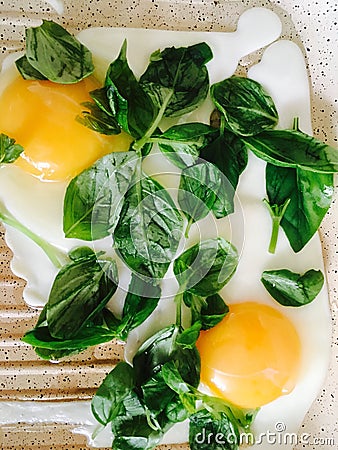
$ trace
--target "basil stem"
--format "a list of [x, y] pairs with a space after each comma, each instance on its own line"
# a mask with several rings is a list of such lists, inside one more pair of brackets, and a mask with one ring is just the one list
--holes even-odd
[[22, 224], [0, 203], [0, 220], [6, 224], [14, 228], [22, 233], [29, 238], [39, 246], [45, 253], [56, 268], [60, 269], [64, 264], [68, 262], [68, 258], [65, 253], [52, 244], [49, 243]]
[[264, 204], [267, 206], [272, 219], [272, 230], [270, 242], [268, 252], [274, 254], [275, 252], [278, 238], [280, 223], [290, 202], [290, 197], [281, 205], [271, 205], [267, 199], [263, 199]]

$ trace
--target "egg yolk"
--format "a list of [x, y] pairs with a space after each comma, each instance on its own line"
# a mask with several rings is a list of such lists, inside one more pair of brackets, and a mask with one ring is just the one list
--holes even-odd
[[6, 87], [0, 98], [0, 128], [1, 132], [16, 140], [25, 150], [15, 163], [26, 171], [44, 180], [66, 180], [72, 178], [89, 166], [99, 158], [114, 151], [124, 151], [128, 150], [131, 140], [125, 133], [109, 136], [102, 135], [88, 128], [76, 121], [76, 117], [85, 109], [81, 103], [90, 100], [89, 92], [100, 87], [94, 78], [90, 77], [75, 84], [68, 85], [53, 83], [48, 81], [26, 80], [19, 77]]
[[243, 408], [256, 408], [268, 403], [287, 393], [291, 392], [297, 382], [301, 353], [300, 339], [293, 325], [288, 318], [272, 307], [254, 302], [230, 305], [228, 314], [218, 325], [209, 330], [201, 332], [197, 345], [201, 358], [201, 381], [216, 395], [225, 399], [233, 404]]

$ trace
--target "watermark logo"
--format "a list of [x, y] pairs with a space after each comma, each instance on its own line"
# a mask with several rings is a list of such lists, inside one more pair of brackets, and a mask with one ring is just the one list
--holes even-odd
[[221, 432], [213, 433], [205, 428], [200, 432], [195, 435], [195, 442], [199, 445], [207, 445], [216, 444], [220, 446], [229, 444], [232, 445], [236, 444], [244, 447], [253, 445], [260, 446], [264, 449], [268, 445], [276, 445], [292, 447], [299, 445], [305, 446], [318, 446], [318, 448], [325, 446], [331, 447], [335, 447], [336, 443], [335, 439], [332, 437], [320, 436], [314, 436], [308, 433], [300, 433], [288, 432], [286, 424], [281, 421], [275, 423], [274, 430], [268, 430], [265, 432], [255, 434], [251, 432], [240, 433], [238, 437], [234, 432], [223, 433]]

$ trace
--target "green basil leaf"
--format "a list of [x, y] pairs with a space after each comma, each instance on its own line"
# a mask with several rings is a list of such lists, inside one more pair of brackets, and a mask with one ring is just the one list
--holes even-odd
[[278, 121], [278, 114], [273, 101], [260, 84], [252, 79], [234, 76], [212, 85], [211, 87], [210, 94], [216, 106], [222, 113], [225, 119], [225, 127], [237, 135], [248, 136], [256, 135], [266, 129], [274, 127]]
[[120, 412], [122, 402], [135, 386], [135, 380], [133, 368], [125, 362], [119, 362], [111, 372], [107, 375], [94, 396], [91, 403], [91, 409], [95, 418], [103, 425], [106, 425], [117, 417]]
[[188, 419], [189, 417], [189, 413], [186, 408], [183, 404], [181, 399], [178, 395], [172, 399], [172, 401], [166, 406], [165, 411], [165, 413], [167, 417], [170, 422], [175, 423], [181, 422]]
[[184, 381], [196, 387], [199, 383], [200, 363], [199, 354], [195, 346], [192, 348], [184, 348], [178, 345], [176, 341], [179, 331], [178, 327], [172, 325], [158, 332], [146, 341], [142, 345], [133, 359], [133, 364], [138, 382], [142, 385], [160, 371], [163, 365], [169, 361], [173, 361]]
[[292, 306], [297, 307], [305, 305], [312, 302], [316, 298], [323, 286], [324, 282], [324, 277], [321, 271], [312, 269], [301, 275], [286, 269], [282, 269], [278, 270], [263, 271], [261, 280], [263, 284], [273, 298], [279, 303], [285, 306]]
[[160, 149], [163, 153], [173, 164], [182, 169], [195, 163], [198, 159], [200, 150], [208, 144], [217, 131], [204, 123], [197, 123], [177, 124], [168, 129], [156, 139]]
[[94, 254], [92, 249], [86, 246], [80, 246], [82, 247], [77, 247], [70, 250], [68, 254], [69, 258], [73, 261], [78, 261], [78, 260], [91, 258], [91, 259], [95, 260], [95, 254]]
[[148, 408], [154, 413], [158, 414], [163, 412], [167, 407], [175, 398], [175, 394], [168, 386], [163, 379], [161, 372], [158, 372], [153, 376], [146, 382], [141, 386], [143, 396], [143, 400], [147, 408]]
[[186, 329], [177, 336], [176, 340], [176, 344], [180, 346], [185, 349], [193, 349], [195, 346], [200, 333], [201, 327], [201, 323], [199, 322], [195, 322], [192, 326]]
[[[26, 59], [18, 62], [20, 74], [25, 78], [32, 79], [37, 70], [37, 79], [41, 79], [41, 75], [51, 81], [66, 84], [75, 83], [90, 75], [94, 70], [92, 59], [91, 52], [61, 26], [52, 21], [43, 20], [42, 25], [34, 28], [28, 28], [26, 31]], [[28, 70], [28, 63], [34, 70]]]
[[157, 51], [152, 54], [150, 60], [150, 64], [141, 78], [140, 82], [143, 88], [151, 97], [154, 103], [160, 108], [164, 108], [164, 117], [176, 117], [194, 110], [206, 97], [209, 89], [209, 78], [207, 69], [205, 65], [212, 57], [212, 53], [210, 47], [205, 43], [200, 43], [187, 47], [174, 48], [176, 47], [167, 48], [162, 51]]
[[26, 80], [47, 80], [47, 78], [37, 70], [29, 63], [27, 58], [25, 54], [23, 56], [16, 60], [15, 63], [18, 70], [21, 76]]
[[162, 441], [163, 433], [161, 429], [156, 430], [149, 425], [149, 421], [146, 415], [144, 414], [137, 416], [119, 416], [113, 423], [113, 432], [115, 436], [112, 448], [115, 450], [152, 450]]
[[101, 311], [117, 289], [117, 282], [118, 276], [115, 262], [108, 259], [97, 259], [92, 257], [93, 256], [73, 261], [62, 268], [57, 275], [52, 286], [47, 305], [47, 319], [49, 330], [52, 336], [59, 339], [70, 339], [76, 336], [80, 329], [92, 318]]
[[220, 418], [215, 418], [206, 408], [198, 411], [190, 417], [189, 442], [191, 450], [239, 450], [238, 442], [237, 431], [234, 425], [225, 413], [221, 413]]
[[182, 218], [169, 194], [160, 184], [150, 177], [143, 176], [140, 180], [136, 180], [130, 187], [125, 197], [125, 201], [121, 212], [120, 219], [114, 233], [114, 243], [119, 255], [128, 266], [137, 273], [156, 280], [163, 278], [177, 250], [182, 233]]
[[189, 248], [174, 261], [174, 273], [181, 287], [198, 296], [205, 297], [215, 294], [228, 282], [236, 269], [238, 261], [237, 251], [234, 246], [223, 238], [216, 238], [203, 241]]
[[178, 394], [183, 394], [191, 392], [191, 387], [184, 381], [175, 365], [173, 361], [169, 361], [162, 366], [161, 371], [163, 379], [170, 388], [172, 390]]
[[215, 294], [210, 296], [205, 299], [205, 304], [202, 305], [200, 313], [200, 318], [202, 326], [202, 330], [206, 330], [215, 326], [222, 321], [229, 311], [229, 309], [222, 298], [219, 294]]
[[137, 155], [133, 152], [116, 152], [104, 156], [92, 165], [90, 168], [86, 169], [72, 180], [67, 188], [64, 203], [64, 210], [63, 227], [66, 237], [82, 239], [88, 241], [102, 238], [112, 233], [117, 225], [122, 207], [124, 197], [128, 189], [138, 161]]
[[338, 171], [338, 150], [298, 130], [273, 130], [266, 131], [257, 136], [243, 138], [243, 141], [249, 150], [251, 150], [255, 155], [269, 163], [277, 166], [298, 168], [315, 172], [316, 173], [333, 173]]
[[247, 152], [245, 145], [237, 136], [232, 133], [226, 131], [222, 134], [220, 134], [218, 138], [214, 140], [201, 150], [200, 157], [205, 160], [215, 165], [224, 175], [223, 182], [224, 186], [222, 191], [223, 195], [216, 200], [212, 208], [216, 218], [224, 217], [228, 214], [234, 212], [234, 195], [239, 181], [239, 177], [246, 167], [248, 159]]
[[81, 116], [76, 117], [78, 122], [101, 134], [108, 135], [120, 134], [121, 129], [117, 121], [110, 108], [108, 97], [108, 88], [104, 87], [90, 92], [91, 97], [93, 98], [93, 102], [85, 102], [81, 104], [90, 111], [83, 111]]
[[105, 85], [111, 88], [109, 92], [110, 107], [116, 114], [117, 119], [121, 127], [135, 138], [139, 138], [143, 136], [153, 122], [157, 112], [157, 108], [153, 103], [151, 99], [136, 79], [128, 64], [126, 53], [127, 53], [127, 44], [124, 40], [119, 56], [115, 61], [111, 63], [107, 71]]
[[188, 219], [188, 227], [186, 233], [186, 237], [191, 223], [198, 221], [207, 216], [207, 215], [212, 208], [217, 198], [222, 195], [224, 188], [222, 181], [223, 175], [215, 165], [206, 162], [202, 162], [183, 169], [180, 180], [178, 195], [178, 202], [182, 211]]
[[67, 357], [72, 356], [81, 352], [85, 350], [85, 348], [71, 349], [58, 350], [54, 349], [50, 349], [35, 347], [34, 349], [36, 354], [42, 359], [55, 362]]
[[280, 207], [287, 201], [289, 202], [281, 220], [281, 225], [294, 251], [297, 252], [301, 250], [313, 236], [318, 229], [331, 203], [333, 192], [333, 174], [324, 174], [298, 169], [278, 167], [273, 165], [268, 164], [266, 168], [266, 188], [270, 206], [276, 205]]
[[65, 356], [75, 351], [82, 351], [88, 347], [111, 341], [114, 337], [114, 334], [105, 328], [97, 326], [90, 326], [84, 327], [79, 331], [72, 338], [58, 339], [52, 336], [47, 326], [39, 326], [29, 331], [22, 337], [22, 341], [40, 349], [42, 349], [65, 352]]
[[5, 163], [11, 163], [15, 161], [20, 155], [24, 150], [22, 146], [18, 144], [15, 143], [15, 139], [11, 138], [6, 135], [2, 133], [0, 135], [0, 164]]
[[126, 339], [129, 332], [144, 322], [150, 315], [153, 312], [157, 305], [161, 295], [161, 290], [158, 286], [154, 286], [146, 282], [132, 273], [132, 277], [129, 286], [123, 309], [122, 319], [119, 325], [117, 332], [121, 339]]

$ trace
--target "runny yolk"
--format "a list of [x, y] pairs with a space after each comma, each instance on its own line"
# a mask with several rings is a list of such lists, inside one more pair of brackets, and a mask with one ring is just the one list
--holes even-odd
[[24, 80], [18, 77], [6, 88], [0, 98], [0, 131], [12, 138], [24, 148], [24, 152], [15, 163], [26, 171], [45, 180], [67, 180], [73, 177], [89, 166], [99, 158], [114, 151], [125, 151], [129, 149], [130, 139], [125, 133], [109, 136], [102, 135], [77, 122], [76, 118], [85, 109], [81, 103], [90, 100], [89, 92], [99, 87], [98, 83], [92, 76], [78, 83], [69, 85], [58, 84], [47, 81], [36, 81]]
[[201, 356], [201, 380], [213, 393], [242, 408], [256, 408], [268, 403], [292, 391], [296, 384], [300, 364], [301, 352], [300, 339], [293, 325], [288, 318], [272, 307], [252, 302], [230, 305], [228, 315], [216, 326], [209, 330], [202, 332], [197, 342], [197, 346]]

